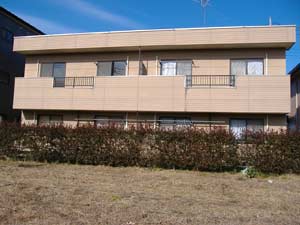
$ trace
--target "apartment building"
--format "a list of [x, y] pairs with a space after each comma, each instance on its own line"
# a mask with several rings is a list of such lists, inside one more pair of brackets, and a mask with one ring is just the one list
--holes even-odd
[[25, 59], [22, 55], [12, 51], [13, 49], [13, 36], [40, 35], [44, 33], [42, 32], [28, 23], [2, 7], [0, 7], [0, 122], [3, 120], [16, 121], [20, 116], [20, 112], [13, 110], [14, 77], [18, 77], [23, 76], [24, 71]]
[[291, 88], [291, 108], [289, 116], [289, 127], [291, 130], [295, 130], [299, 131], [300, 127], [300, 111], [299, 106], [300, 101], [299, 97], [300, 89], [300, 63], [299, 63], [289, 72], [290, 76]]
[[102, 125], [114, 120], [123, 123], [125, 127], [136, 123], [143, 122], [157, 126], [165, 126], [169, 127], [194, 124], [202, 127], [220, 126], [233, 129], [237, 133], [244, 129], [277, 129], [286, 128], [287, 124], [286, 116], [290, 110], [290, 82], [286, 72], [286, 63], [285, 52], [295, 43], [295, 26], [264, 26], [174, 29], [108, 32], [36, 36], [15, 38], [14, 51], [26, 55], [25, 78], [15, 78], [14, 108], [22, 111], [22, 124], [43, 124], [60, 122], [66, 125], [74, 126], [87, 123]]

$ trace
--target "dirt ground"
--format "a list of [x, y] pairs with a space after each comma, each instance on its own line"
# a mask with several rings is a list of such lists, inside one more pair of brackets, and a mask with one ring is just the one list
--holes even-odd
[[300, 224], [300, 176], [294, 175], [286, 175], [263, 178], [249, 179], [240, 174], [220, 173], [211, 173], [187, 171], [134, 168], [116, 168], [100, 166], [92, 166], [53, 164], [40, 164], [32, 162], [22, 162], [0, 161], [0, 224], [70, 224], [128, 225], [159, 224], [163, 225], [202, 224]]

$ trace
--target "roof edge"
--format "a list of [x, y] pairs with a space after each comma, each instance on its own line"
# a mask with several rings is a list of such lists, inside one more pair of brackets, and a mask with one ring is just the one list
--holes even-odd
[[[262, 25], [260, 26], [238, 26], [210, 27], [201, 27], [181, 28], [171, 28], [153, 29], [133, 30], [128, 30], [112, 31], [92, 32], [73, 33], [55, 34], [49, 34], [43, 35], [43, 37], [60, 36], [83, 35], [96, 34], [103, 34], [122, 33], [128, 33], [141, 32], [170, 31], [192, 30], [204, 30], [223, 29], [232, 29], [251, 28], [269, 28], [288, 27], [296, 27], [296, 25], [271, 25], [273, 26], [267, 25]], [[21, 38], [30, 38], [39, 37], [39, 35], [32, 35], [28, 36], [21, 36], [15, 37], [16, 39]]]

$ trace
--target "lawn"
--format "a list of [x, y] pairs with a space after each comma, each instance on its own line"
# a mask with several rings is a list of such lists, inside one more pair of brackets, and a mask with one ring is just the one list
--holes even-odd
[[161, 225], [192, 224], [300, 224], [300, 176], [294, 175], [286, 175], [249, 179], [240, 174], [195, 172], [191, 171], [149, 169], [137, 168], [116, 168], [101, 166], [91, 166], [56, 164], [42, 164], [31, 162], [0, 161], [0, 224], [73, 224], [126, 225], [161, 224]]

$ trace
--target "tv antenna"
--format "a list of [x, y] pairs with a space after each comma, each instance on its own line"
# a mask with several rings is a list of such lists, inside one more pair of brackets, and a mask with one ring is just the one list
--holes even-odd
[[207, 21], [206, 14], [206, 9], [209, 4], [210, 0], [192, 0], [195, 2], [200, 4], [202, 9], [203, 21], [203, 25], [206, 25], [206, 19]]

